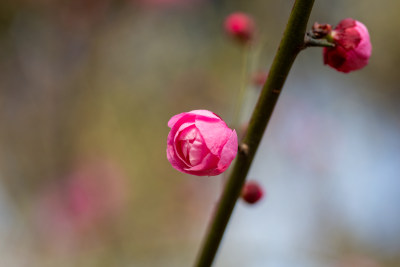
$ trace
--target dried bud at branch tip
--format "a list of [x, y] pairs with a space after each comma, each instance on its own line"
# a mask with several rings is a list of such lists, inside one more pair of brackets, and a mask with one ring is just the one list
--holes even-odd
[[317, 39], [324, 38], [330, 34], [332, 29], [332, 26], [329, 24], [320, 24], [316, 22], [315, 22], [313, 26], [312, 27], [312, 37]]

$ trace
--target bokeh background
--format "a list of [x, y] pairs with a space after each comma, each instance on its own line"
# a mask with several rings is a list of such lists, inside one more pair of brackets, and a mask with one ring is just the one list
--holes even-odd
[[[175, 171], [166, 159], [167, 120], [175, 114], [195, 109], [210, 109], [231, 124], [240, 83], [243, 48], [224, 34], [222, 23], [230, 12], [241, 11], [251, 14], [257, 23], [258, 39], [252, 48], [249, 75], [260, 70], [267, 73], [294, 1], [140, 0], [4, 0], [0, 5], [0, 267], [101, 266], [175, 267], [192, 265], [211, 214], [222, 189], [224, 177], [193, 177]], [[400, 2], [392, 0], [336, 1], [316, 0], [309, 25], [316, 21], [335, 25], [343, 18], [351, 17], [361, 21], [369, 28], [373, 49], [370, 64], [362, 70], [348, 74], [339, 73], [322, 64], [321, 48], [308, 49], [301, 53], [293, 66], [249, 175], [263, 185], [267, 195], [254, 207], [238, 202], [217, 257], [215, 266], [286, 267], [363, 267], [400, 266], [400, 84], [399, 76], [400, 54], [399, 16]], [[249, 85], [241, 122], [246, 122], [260, 88]]]

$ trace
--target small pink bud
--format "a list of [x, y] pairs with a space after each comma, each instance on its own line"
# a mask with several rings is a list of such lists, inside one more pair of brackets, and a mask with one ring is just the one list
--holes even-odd
[[246, 182], [242, 190], [241, 195], [242, 199], [246, 202], [250, 204], [253, 204], [257, 202], [263, 197], [264, 193], [262, 188], [257, 182], [253, 181], [250, 181]]
[[167, 157], [173, 167], [179, 171], [190, 174], [200, 176], [212, 176], [219, 175], [227, 169], [237, 154], [238, 146], [237, 135], [235, 130], [231, 130], [221, 118], [214, 113], [207, 110], [194, 110], [192, 111], [178, 114], [174, 116], [169, 120], [168, 125], [171, 129], [167, 142]]
[[335, 45], [335, 47], [324, 47], [323, 51], [324, 63], [332, 67], [341, 72], [348, 73], [348, 72], [360, 69], [367, 65], [370, 57], [372, 48], [368, 31], [364, 24], [353, 19], [348, 18], [341, 21], [328, 37], [332, 38]]
[[224, 26], [227, 33], [239, 41], [243, 43], [246, 43], [252, 40], [254, 36], [255, 28], [255, 24], [252, 18], [246, 14], [240, 12], [236, 12], [228, 16], [225, 20]]

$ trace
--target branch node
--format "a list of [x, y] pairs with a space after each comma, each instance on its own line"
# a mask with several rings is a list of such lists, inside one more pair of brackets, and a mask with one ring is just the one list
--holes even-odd
[[249, 152], [249, 146], [247, 144], [243, 143], [239, 145], [239, 152], [244, 155], [247, 156], [248, 156]]

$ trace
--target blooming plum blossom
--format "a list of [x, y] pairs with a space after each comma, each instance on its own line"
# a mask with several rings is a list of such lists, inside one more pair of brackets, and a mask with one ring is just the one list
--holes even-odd
[[371, 54], [372, 48], [368, 31], [364, 24], [356, 20], [348, 18], [341, 21], [334, 30], [333, 29], [328, 37], [332, 39], [336, 47], [325, 47], [323, 51], [324, 63], [332, 67], [341, 72], [348, 73], [348, 72], [360, 69], [367, 65]]
[[169, 120], [168, 125], [171, 129], [167, 141], [167, 157], [174, 168], [181, 172], [199, 176], [212, 176], [219, 175], [227, 169], [237, 154], [238, 146], [237, 135], [235, 130], [231, 130], [221, 118], [213, 112], [206, 110], [195, 110], [179, 114], [174, 116]]

